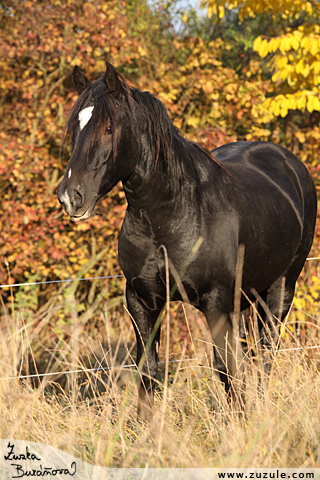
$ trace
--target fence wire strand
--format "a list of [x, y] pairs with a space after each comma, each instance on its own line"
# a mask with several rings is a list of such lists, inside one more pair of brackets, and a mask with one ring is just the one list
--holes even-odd
[[52, 281], [36, 282], [18, 283], [14, 284], [0, 285], [0, 288], [4, 288], [22, 286], [28, 286], [46, 284], [50, 284], [67, 282], [71, 282], [87, 280], [101, 279], [116, 278], [124, 277], [123, 273], [118, 275], [103, 276], [95, 277], [88, 277], [72, 279], [56, 280]]
[[[66, 371], [54, 372], [51, 373], [49, 372], [41, 374], [36, 374], [20, 376], [6, 377], [0, 378], [0, 381], [9, 380], [20, 380], [30, 378], [38, 378], [48, 376], [62, 375], [74, 373], [79, 373], [92, 372], [105, 371], [116, 370], [124, 368], [137, 368], [137, 366], [134, 362], [134, 364], [111, 366], [113, 367], [100, 367], [88, 369], [83, 369]], [[203, 360], [211, 361], [213, 357], [206, 356], [206, 357], [186, 359], [183, 359], [158, 362], [158, 365], [167, 364], [187, 362], [195, 361], [199, 362]], [[320, 349], [320, 345], [307, 346], [309, 347], [302, 346], [290, 348], [281, 349], [277, 350], [277, 353], [282, 352], [315, 349]], [[208, 341], [204, 343], [209, 343]]]
[[[78, 279], [79, 278], [73, 279], [56, 280], [50, 281], [36, 282], [16, 283], [14, 284], [0, 285], [0, 288], [4, 288], [24, 286], [29, 286], [46, 284], [50, 284], [67, 282], [71, 282], [89, 280], [101, 279], [118, 278], [124, 277], [123, 273], [118, 275], [113, 275], [94, 277], [86, 277]], [[320, 260], [320, 257], [309, 257], [305, 260], [307, 261], [314, 260]]]
[[[48, 376], [59, 375], [63, 375], [72, 373], [76, 373], [95, 372], [102, 371], [117, 370], [117, 369], [133, 367], [137, 368], [137, 364], [130, 364], [128, 365], [120, 365], [109, 367], [100, 367], [88, 369], [83, 369], [66, 371], [54, 372], [51, 373], [49, 372], [41, 374], [37, 374], [0, 378], [0, 380], [18, 380], [30, 378], [36, 378]], [[208, 357], [185, 359], [173, 360], [166, 362], [167, 361], [158, 362], [158, 365], [162, 364], [173, 363], [189, 362], [194, 360], [198, 361], [205, 360], [209, 360], [212, 358], [207, 356]]]

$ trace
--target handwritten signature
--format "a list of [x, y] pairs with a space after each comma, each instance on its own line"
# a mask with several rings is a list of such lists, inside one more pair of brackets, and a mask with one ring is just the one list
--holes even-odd
[[[12, 478], [35, 477], [49, 476], [64, 475], [74, 476], [76, 472], [76, 463], [75, 461], [71, 463], [70, 468], [48, 467], [43, 467], [42, 464], [30, 470], [26, 469], [23, 465], [15, 463], [11, 463], [11, 466], [14, 467], [16, 475], [12, 476]], [[27, 445], [26, 448], [25, 453], [16, 453], [14, 449], [15, 449], [15, 445], [8, 442], [8, 448], [9, 450], [7, 455], [4, 455], [4, 459], [11, 462], [14, 461], [24, 461], [26, 460], [41, 461], [41, 457], [39, 457], [35, 454], [30, 452]]]

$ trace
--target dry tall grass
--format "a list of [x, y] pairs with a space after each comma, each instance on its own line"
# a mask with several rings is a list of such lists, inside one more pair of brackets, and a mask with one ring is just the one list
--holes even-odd
[[[52, 445], [88, 462], [103, 466], [120, 467], [290, 467], [309, 467], [320, 466], [320, 403], [319, 348], [309, 348], [319, 344], [319, 319], [310, 319], [307, 341], [301, 347], [301, 337], [290, 328], [275, 357], [269, 383], [263, 394], [258, 394], [259, 361], [247, 359], [246, 416], [242, 416], [228, 405], [222, 387], [216, 377], [210, 360], [211, 350], [206, 332], [201, 330], [190, 308], [187, 316], [191, 338], [190, 356], [197, 360], [171, 363], [169, 367], [169, 379], [164, 403], [164, 385], [160, 375], [155, 398], [155, 416], [151, 426], [141, 425], [136, 421], [137, 393], [133, 369], [111, 369], [111, 373], [91, 372], [69, 375], [63, 389], [55, 376], [44, 377], [37, 389], [32, 387], [32, 381], [0, 380], [0, 421], [2, 438], [27, 440]], [[105, 312], [106, 332], [104, 345], [76, 329], [76, 334], [67, 342], [60, 339], [46, 366], [49, 371], [62, 371], [106, 365], [111, 367], [132, 363], [131, 350], [133, 335], [128, 316], [124, 312], [118, 320], [122, 328], [112, 329]], [[0, 378], [19, 375], [19, 365], [28, 373], [27, 363], [33, 368], [32, 352], [37, 344], [37, 337], [32, 337], [33, 321], [25, 325], [22, 311], [4, 315], [0, 344]], [[160, 360], [165, 360], [165, 345], [163, 340]], [[171, 337], [171, 351], [178, 339]], [[166, 339], [165, 327], [161, 338]], [[182, 348], [181, 359], [187, 349]], [[292, 311], [290, 319], [296, 320]]]

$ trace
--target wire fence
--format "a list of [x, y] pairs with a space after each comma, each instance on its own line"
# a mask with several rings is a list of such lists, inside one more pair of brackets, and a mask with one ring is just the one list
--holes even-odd
[[[100, 367], [88, 369], [83, 369], [64, 371], [54, 372], [50, 372], [39, 374], [26, 375], [0, 378], [0, 381], [5, 380], [19, 380], [31, 378], [40, 378], [48, 376], [66, 375], [69, 374], [92, 372], [97, 372], [101, 371], [104, 372], [122, 369], [127, 368], [133, 368], [138, 369], [137, 365], [135, 363], [131, 364], [123, 365], [118, 365], [110, 367]], [[206, 357], [186, 359], [173, 360], [158, 362], [158, 365], [165, 364], [169, 364], [187, 362], [195, 361], [199, 362], [203, 360], [212, 361], [212, 357], [206, 356]], [[277, 353], [283, 352], [316, 349], [320, 349], [320, 345], [315, 345], [311, 346], [302, 346], [277, 350]]]
[[[47, 284], [51, 284], [67, 282], [71, 282], [88, 280], [103, 279], [117, 278], [124, 277], [123, 273], [118, 275], [113, 275], [94, 277], [88, 277], [72, 279], [55, 280], [51, 281], [35, 282], [18, 283], [12, 284], [0, 285], [0, 288], [7, 288], [25, 286], [29, 286]], [[307, 261], [316, 260], [320, 260], [320, 257], [309, 257], [305, 260]]]
[[[39, 374], [28, 375], [8, 377], [4, 378], [0, 378], [0, 380], [20, 380], [30, 378], [38, 378], [48, 376], [62, 375], [74, 373], [80, 373], [93, 372], [114, 370], [118, 369], [127, 368], [137, 368], [137, 364], [131, 364], [127, 365], [123, 365], [108, 367], [103, 367], [87, 369], [82, 369], [47, 373]], [[119, 278], [124, 277], [123, 273], [118, 275], [113, 275], [94, 277], [88, 277], [72, 279], [57, 280], [40, 282], [31, 282], [11, 284], [4, 285], [0, 285], [0, 288], [4, 288], [36, 285], [49, 284], [80, 281], [102, 279]], [[158, 364], [174, 363], [178, 363], [188, 361], [200, 361], [205, 359], [207, 360], [211, 359], [208, 357], [204, 357], [199, 359], [198, 358], [175, 360], [168, 361], [158, 362]], [[313, 346], [309, 347], [296, 347], [293, 349], [281, 349], [278, 351], [297, 350], [307, 349], [314, 348], [320, 348], [320, 346]], [[306, 260], [308, 261], [313, 260], [320, 260], [320, 257], [308, 257]]]
[[16, 287], [21, 286], [30, 286], [35, 285], [50, 284], [67, 282], [71, 282], [87, 280], [103, 279], [124, 277], [123, 273], [118, 275], [101, 276], [97, 277], [86, 277], [82, 278], [58, 280], [39, 282], [33, 282], [19, 283], [3, 285], [0, 285], [0, 288]]
[[[65, 371], [55, 372], [49, 372], [41, 374], [37, 374], [0, 378], [0, 380], [20, 380], [30, 378], [35, 378], [49, 376], [63, 375], [67, 374], [76, 373], [80, 373], [93, 372], [117, 370], [125, 368], [130, 368], [134, 367], [136, 370], [138, 367], [134, 362], [133, 364], [123, 365], [119, 365], [108, 367], [102, 367], [87, 369], [82, 369]], [[183, 359], [166, 361], [158, 362], [158, 365], [165, 364], [169, 364], [187, 362], [196, 361], [198, 362], [204, 360], [210, 360], [210, 357], [204, 357], [200, 358]]]

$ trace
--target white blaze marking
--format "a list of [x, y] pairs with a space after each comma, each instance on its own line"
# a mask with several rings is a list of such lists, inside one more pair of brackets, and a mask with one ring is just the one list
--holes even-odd
[[68, 180], [71, 176], [71, 167], [68, 174]]
[[80, 112], [78, 116], [80, 124], [80, 130], [82, 130], [89, 121], [92, 115], [92, 112], [94, 108], [92, 105], [92, 107], [88, 107], [84, 109]]

